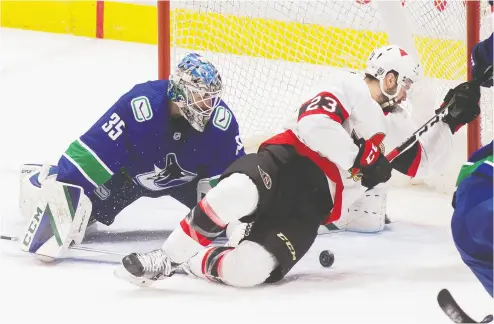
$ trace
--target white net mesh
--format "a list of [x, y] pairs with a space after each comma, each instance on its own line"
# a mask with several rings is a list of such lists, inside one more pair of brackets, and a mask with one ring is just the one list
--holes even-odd
[[[205, 54], [217, 65], [225, 83], [225, 100], [235, 113], [240, 124], [242, 137], [246, 143], [255, 143], [276, 131], [289, 114], [324, 84], [325, 77], [334, 69], [362, 69], [368, 55], [373, 48], [392, 42], [397, 43], [419, 56], [424, 73], [418, 106], [414, 100], [413, 115], [418, 124], [431, 116], [449, 88], [465, 80], [467, 71], [466, 44], [466, 9], [463, 1], [442, 0], [383, 2], [358, 0], [354, 1], [173, 1], [171, 14], [172, 66], [187, 52], [194, 51]], [[490, 91], [483, 91], [483, 104], [482, 140], [487, 143], [492, 137], [492, 97]], [[458, 148], [457, 158], [462, 161], [466, 158], [466, 135], [462, 134], [456, 139]], [[490, 24], [483, 24], [481, 37], [485, 37], [491, 29]], [[488, 12], [484, 3], [482, 14], [484, 22]]]

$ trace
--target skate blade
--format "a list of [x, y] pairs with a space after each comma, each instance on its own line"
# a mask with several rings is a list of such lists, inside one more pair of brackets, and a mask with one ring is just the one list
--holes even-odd
[[136, 277], [131, 274], [121, 265], [119, 267], [114, 270], [114, 276], [119, 279], [126, 281], [140, 287], [148, 287], [155, 283], [155, 281], [154, 280], [150, 280], [142, 277]]

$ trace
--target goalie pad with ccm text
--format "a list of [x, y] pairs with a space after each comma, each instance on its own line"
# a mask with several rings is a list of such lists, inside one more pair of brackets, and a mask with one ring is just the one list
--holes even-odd
[[72, 243], [80, 244], [84, 236], [91, 213], [92, 206], [90, 200], [84, 193], [82, 188], [78, 186], [58, 182], [54, 178], [43, 181], [41, 193], [36, 197], [31, 198], [35, 200], [33, 204], [32, 216], [28, 223], [26, 231], [20, 238], [21, 250], [50, 258], [46, 260], [61, 258]]

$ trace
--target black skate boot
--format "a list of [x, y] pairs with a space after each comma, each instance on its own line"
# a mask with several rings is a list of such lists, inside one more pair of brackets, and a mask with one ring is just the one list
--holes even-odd
[[158, 249], [147, 253], [133, 253], [126, 256], [122, 259], [122, 265], [114, 271], [116, 277], [123, 279], [139, 286], [149, 286], [156, 281], [173, 275], [180, 265], [172, 262], [162, 249]]

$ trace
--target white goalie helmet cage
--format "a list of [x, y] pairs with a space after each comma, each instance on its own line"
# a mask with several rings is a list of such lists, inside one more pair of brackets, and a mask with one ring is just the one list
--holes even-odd
[[[381, 91], [389, 98], [390, 102], [388, 105], [392, 105], [393, 99], [398, 96], [399, 92], [403, 88], [407, 91], [410, 89], [413, 83], [418, 81], [419, 77], [419, 72], [420, 66], [410, 54], [405, 50], [396, 45], [389, 45], [373, 50], [370, 54], [366, 65], [365, 73], [370, 75], [379, 80]], [[383, 81], [385, 77], [390, 71], [394, 71], [399, 74], [397, 82], [398, 86], [396, 91], [394, 94], [390, 94], [384, 91], [383, 86]]]

